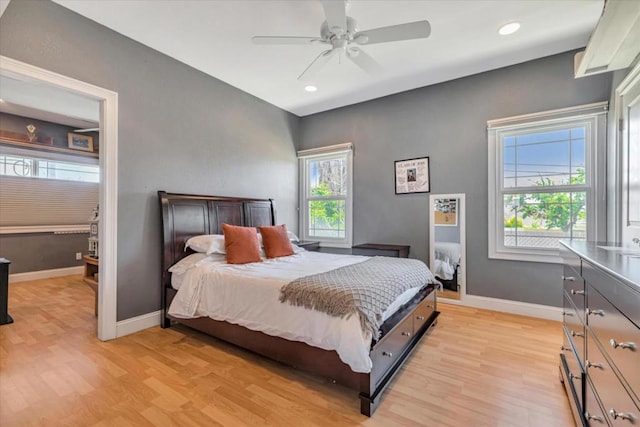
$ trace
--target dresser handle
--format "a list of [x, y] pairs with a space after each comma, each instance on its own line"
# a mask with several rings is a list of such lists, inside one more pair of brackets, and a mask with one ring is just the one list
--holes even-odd
[[586, 313], [587, 311], [587, 315], [591, 315], [591, 314], [595, 315], [604, 316], [605, 314], [604, 310], [599, 309], [595, 309], [595, 310], [587, 308]]
[[635, 351], [636, 346], [635, 343], [631, 342], [622, 342], [618, 343], [615, 339], [611, 338], [609, 342], [610, 346], [615, 349], [619, 347], [623, 349], [629, 349], [633, 351]]
[[562, 346], [561, 347], [561, 351], [568, 351], [572, 350], [571, 347], [565, 347], [564, 345]]
[[634, 420], [634, 416], [630, 413], [626, 413], [618, 412], [613, 408], [609, 409], [609, 413], [614, 419], [614, 420], [619, 418], [625, 420], [633, 421]]
[[574, 314], [570, 312], [563, 312], [563, 316], [567, 316], [571, 317], [575, 315]]
[[585, 291], [583, 290], [577, 290], [571, 289], [570, 292], [572, 295], [584, 295]]
[[410, 337], [411, 336], [411, 332], [402, 332], [401, 335], [404, 336]]
[[586, 360], [586, 364], [587, 368], [593, 367], [595, 368], [604, 369], [604, 367], [602, 363], [595, 363], [591, 362], [588, 360]]
[[574, 373], [570, 373], [569, 376], [572, 379], [580, 380], [582, 379], [581, 376], [573, 374]]
[[575, 281], [575, 277], [573, 276], [564, 276], [563, 274], [562, 279], [562, 280], [567, 281], [571, 281], [571, 282]]
[[423, 316], [417, 316], [416, 319], [419, 320], [425, 320], [425, 317]]
[[584, 334], [583, 333], [579, 333], [574, 331], [571, 331], [571, 335], [574, 337], [584, 337]]
[[390, 358], [393, 357], [393, 353], [384, 351], [382, 353], [383, 356], [390, 357]]
[[588, 412], [585, 412], [585, 418], [588, 420], [592, 420], [597, 421], [601, 423], [605, 422], [604, 421], [603, 417], [589, 414]]

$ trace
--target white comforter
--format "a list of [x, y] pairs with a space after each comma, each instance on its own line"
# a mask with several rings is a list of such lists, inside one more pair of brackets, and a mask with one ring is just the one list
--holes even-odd
[[[346, 318], [333, 317], [321, 312], [279, 302], [280, 288], [296, 278], [327, 271], [366, 260], [364, 256], [338, 255], [315, 252], [302, 251], [291, 256], [264, 260], [264, 262], [237, 265], [227, 264], [223, 261], [207, 260], [185, 272], [181, 285], [169, 309], [169, 314], [178, 318], [190, 318], [206, 316], [219, 321], [225, 321], [243, 326], [249, 329], [295, 341], [300, 341], [319, 348], [336, 351], [343, 362], [349, 365], [354, 372], [366, 373], [371, 371], [372, 363], [369, 356], [371, 336], [363, 332], [357, 314]], [[412, 288], [401, 295], [384, 313], [385, 320], [418, 292], [419, 288]]]

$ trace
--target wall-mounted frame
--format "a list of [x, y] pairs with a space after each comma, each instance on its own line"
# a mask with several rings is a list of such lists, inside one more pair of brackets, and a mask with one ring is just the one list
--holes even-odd
[[430, 191], [429, 157], [418, 158], [395, 161], [394, 169], [395, 177], [395, 194], [420, 193], [429, 193]]
[[68, 147], [75, 150], [87, 151], [88, 152], [93, 152], [93, 137], [88, 135], [79, 134], [73, 133], [68, 133]]

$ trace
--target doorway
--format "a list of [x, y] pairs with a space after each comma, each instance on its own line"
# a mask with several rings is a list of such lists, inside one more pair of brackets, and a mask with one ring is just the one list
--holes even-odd
[[0, 74], [14, 78], [39, 84], [43, 87], [53, 87], [97, 101], [100, 105], [99, 129], [102, 145], [99, 159], [100, 173], [99, 205], [100, 209], [99, 236], [101, 236], [99, 251], [100, 263], [98, 297], [98, 319], [97, 338], [103, 341], [116, 338], [117, 334], [116, 326], [117, 318], [116, 306], [117, 302], [117, 191], [117, 93], [3, 56], [0, 56]]

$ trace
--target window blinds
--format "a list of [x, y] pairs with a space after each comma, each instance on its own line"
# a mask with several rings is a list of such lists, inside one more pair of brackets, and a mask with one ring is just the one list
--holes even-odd
[[99, 184], [82, 182], [5, 176], [0, 176], [0, 227], [29, 226], [74, 225], [86, 225], [93, 209], [97, 206], [99, 198]]

